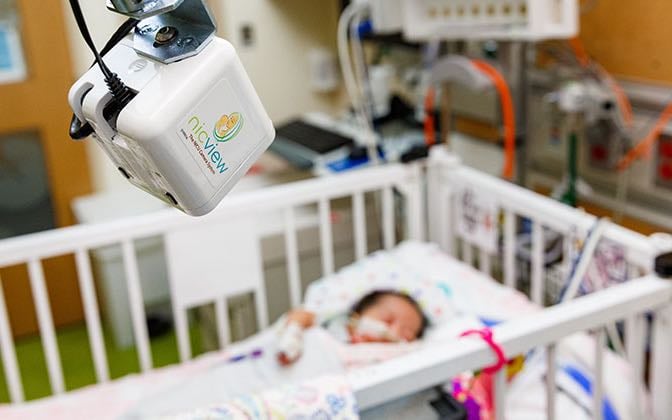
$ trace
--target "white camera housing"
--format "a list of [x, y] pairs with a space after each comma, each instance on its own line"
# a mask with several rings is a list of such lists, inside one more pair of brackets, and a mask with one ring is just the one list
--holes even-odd
[[272, 142], [275, 136], [273, 125], [261, 102], [232, 45], [223, 39], [214, 37], [199, 54], [175, 63], [165, 64], [136, 53], [130, 35], [103, 57], [106, 64], [137, 94], [121, 112], [111, 117], [106, 110], [112, 98], [99, 67], [95, 65], [75, 83], [69, 93], [69, 102], [80, 121], [87, 121], [95, 131], [94, 138], [120, 171], [131, 183], [188, 214], [195, 216], [203, 215], [213, 210]]

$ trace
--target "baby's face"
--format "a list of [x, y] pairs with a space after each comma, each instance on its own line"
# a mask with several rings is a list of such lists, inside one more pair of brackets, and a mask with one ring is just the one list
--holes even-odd
[[[377, 302], [362, 312], [359, 316], [377, 320], [385, 324], [393, 336], [403, 341], [411, 342], [417, 339], [421, 332], [423, 321], [422, 316], [412, 304], [402, 297], [390, 295], [380, 297]], [[358, 337], [352, 337], [357, 341], [388, 341], [386, 340], [364, 339], [356, 340]]]

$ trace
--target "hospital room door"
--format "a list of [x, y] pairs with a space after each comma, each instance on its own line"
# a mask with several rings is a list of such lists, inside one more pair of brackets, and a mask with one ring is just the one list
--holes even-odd
[[[73, 77], [64, 20], [64, 1], [0, 0], [0, 239], [73, 224], [73, 216], [70, 206], [72, 198], [91, 192], [91, 183], [84, 144], [70, 140], [67, 133], [71, 115], [67, 101], [67, 93]], [[61, 325], [74, 323], [83, 319], [74, 261], [72, 257], [60, 257], [43, 262], [55, 323]], [[16, 335], [25, 335], [36, 331], [36, 318], [31, 296], [26, 267], [20, 266], [0, 270], [0, 274], [13, 330]]]

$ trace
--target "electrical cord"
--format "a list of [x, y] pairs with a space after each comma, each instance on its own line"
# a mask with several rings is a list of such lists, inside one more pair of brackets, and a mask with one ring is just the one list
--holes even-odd
[[[91, 36], [78, 0], [71, 0], [69, 1], [76, 23], [85, 42], [92, 52], [99, 67], [104, 77], [109, 90], [114, 97], [116, 109], [121, 109], [129, 103], [134, 96], [133, 91], [124, 84], [117, 74], [112, 72], [103, 60], [101, 55], [96, 48]], [[76, 117], [71, 120], [70, 131], [71, 137], [74, 139], [82, 138], [83, 134], [89, 132], [84, 137], [92, 133], [92, 129], [84, 129], [81, 123], [77, 124], [78, 119]], [[127, 20], [115, 33], [112, 40], [116, 40], [115, 45], [121, 38], [119, 32], [125, 28], [129, 28], [123, 35], [127, 34], [131, 26], [130, 20]], [[135, 23], [132, 27], [138, 22], [134, 19]]]
[[[117, 29], [111, 36], [105, 45], [100, 51], [99, 55], [103, 57], [135, 28], [138, 24], [139, 20], [133, 18], [129, 18], [121, 25]], [[80, 121], [74, 113], [71, 120], [69, 133], [71, 138], [75, 140], [79, 140], [90, 136], [94, 131], [90, 124]], [[96, 58], [89, 68], [94, 67], [98, 62]]]
[[96, 48], [89, 31], [78, 0], [71, 0], [69, 1], [76, 23], [85, 42], [92, 52], [106, 79], [110, 77], [112, 73], [103, 60]]
[[132, 18], [128, 18], [113, 34], [108, 41], [105, 46], [101, 49], [100, 54], [101, 56], [105, 56], [108, 52], [122, 40], [126, 37], [127, 34], [137, 26], [140, 21], [137, 19]]

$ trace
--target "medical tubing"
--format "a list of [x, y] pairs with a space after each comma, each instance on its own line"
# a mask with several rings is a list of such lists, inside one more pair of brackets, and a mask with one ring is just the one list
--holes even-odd
[[621, 223], [627, 208], [627, 201], [630, 170], [624, 170], [617, 173], [616, 198], [616, 205], [613, 211], [613, 218], [616, 223]]
[[[515, 167], [516, 131], [515, 110], [510, 89], [503, 76], [495, 67], [484, 61], [480, 60], [472, 60], [473, 65], [490, 79], [497, 90], [500, 101], [502, 116], [504, 123], [504, 163], [502, 173], [502, 177], [509, 180], [513, 180]], [[435, 129], [435, 123], [433, 115], [430, 115], [429, 107], [433, 107], [434, 99], [432, 92], [433, 87], [430, 87], [425, 98], [425, 112], [424, 131], [426, 144], [431, 147], [435, 142], [435, 134], [431, 134]]]
[[593, 69], [599, 78], [609, 86], [616, 98], [617, 103], [623, 119], [628, 127], [632, 126], [634, 120], [631, 102], [618, 82], [598, 63], [592, 60], [586, 50], [584, 45], [579, 37], [574, 37], [567, 42], [579, 64], [586, 69]]
[[[595, 252], [605, 232], [609, 225], [609, 219], [603, 217], [597, 223], [594, 229], [589, 233], [589, 237], [578, 258], [578, 263], [574, 267], [574, 271], [569, 282], [568, 286], [560, 299], [560, 303], [564, 303], [575, 298], [591, 263]], [[616, 351], [620, 354], [624, 354], [624, 345], [618, 334], [615, 324], [610, 324], [605, 326], [606, 332]]]
[[372, 95], [370, 82], [367, 74], [365, 54], [363, 47], [359, 30], [366, 10], [362, 10], [354, 16], [350, 26], [350, 36], [352, 44], [355, 78], [359, 87], [359, 93], [361, 100], [361, 109], [362, 115], [366, 122], [369, 129], [373, 130], [373, 116]]
[[359, 11], [362, 7], [357, 4], [353, 3], [345, 8], [339, 20], [337, 39], [339, 59], [343, 75], [346, 90], [356, 112], [356, 117], [361, 118], [361, 114], [357, 113], [359, 102], [357, 92], [358, 88], [352, 70], [352, 63], [350, 57], [350, 50], [348, 39], [349, 23]]
[[578, 134], [573, 130], [569, 133], [568, 150], [568, 187], [566, 195], [566, 204], [575, 207], [577, 206], [578, 196], [577, 190], [578, 176]]
[[374, 133], [373, 118], [373, 108], [371, 87], [369, 78], [366, 69], [366, 60], [364, 51], [361, 40], [360, 31], [362, 20], [367, 10], [363, 8], [353, 18], [350, 28], [353, 50], [355, 77], [358, 83], [359, 89], [359, 94], [361, 99], [360, 110], [363, 119], [365, 123], [364, 128], [368, 134], [366, 140], [369, 157], [373, 165], [379, 165], [379, 160]]
[[587, 242], [583, 248], [578, 258], [578, 262], [575, 267], [571, 276], [564, 294], [563, 294], [559, 303], [564, 303], [575, 298], [578, 293], [579, 289], [592, 260], [595, 251], [609, 224], [609, 220], [605, 218], [601, 218], [597, 223], [594, 229], [589, 235]]
[[368, 147], [369, 157], [375, 162], [377, 159], [377, 152], [374, 139], [373, 129], [369, 127], [369, 123], [362, 109], [363, 105], [359, 96], [359, 88], [353, 72], [353, 67], [350, 55], [350, 47], [348, 39], [350, 23], [359, 13], [363, 13], [366, 9], [366, 5], [356, 3], [352, 3], [345, 8], [338, 22], [337, 40], [339, 59], [347, 93], [351, 100], [355, 112], [355, 116], [358, 121], [360, 126], [366, 133], [366, 143]]
[[616, 98], [617, 104], [624, 120], [627, 126], [631, 127], [634, 121], [632, 105], [624, 90], [620, 85], [599, 63], [595, 63], [594, 65], [598, 73], [610, 87]]
[[618, 171], [624, 171], [630, 168], [634, 161], [650, 155], [653, 147], [668, 124], [672, 119], [672, 102], [670, 102], [660, 115], [657, 121], [651, 131], [634, 147], [618, 162], [617, 167]]
[[495, 67], [483, 60], [472, 60], [474, 66], [490, 78], [499, 95], [504, 126], [504, 152], [505, 156], [502, 174], [503, 178], [513, 181], [515, 166], [516, 130], [515, 111], [511, 91], [504, 77]]
[[424, 132], [425, 144], [430, 147], [436, 144], [436, 127], [434, 111], [436, 91], [434, 86], [430, 86], [427, 90], [424, 103]]

